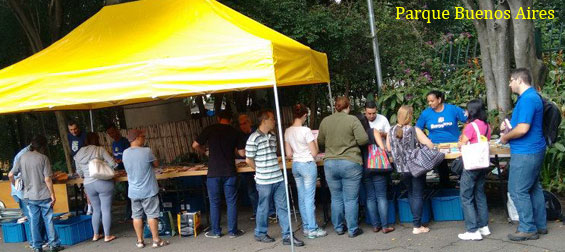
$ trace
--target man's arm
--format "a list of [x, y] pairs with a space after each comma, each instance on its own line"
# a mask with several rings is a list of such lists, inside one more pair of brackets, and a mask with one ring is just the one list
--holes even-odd
[[201, 153], [205, 153], [205, 148], [196, 141], [194, 141], [192, 145], [192, 149], [193, 148], [197, 151]]
[[13, 172], [11, 170], [8, 175], [10, 183], [13, 185], [15, 185], [15, 181]]
[[246, 158], [246, 163], [254, 170], [256, 170], [255, 162], [254, 159], [250, 158]]
[[285, 141], [285, 153], [287, 158], [292, 159], [293, 155], [293, 151], [291, 146], [289, 142]]
[[524, 123], [520, 123], [509, 132], [501, 137], [500, 140], [501, 143], [505, 144], [509, 141], [513, 139], [519, 138], [523, 136], [528, 132], [530, 128], [530, 124]]

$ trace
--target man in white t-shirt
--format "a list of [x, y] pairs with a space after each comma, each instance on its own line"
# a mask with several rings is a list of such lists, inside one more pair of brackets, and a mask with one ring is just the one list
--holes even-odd
[[371, 129], [377, 129], [383, 138], [386, 138], [387, 133], [390, 129], [390, 125], [388, 120], [385, 116], [378, 114], [377, 113], [377, 107], [375, 102], [373, 101], [367, 101], [365, 105], [365, 117]]

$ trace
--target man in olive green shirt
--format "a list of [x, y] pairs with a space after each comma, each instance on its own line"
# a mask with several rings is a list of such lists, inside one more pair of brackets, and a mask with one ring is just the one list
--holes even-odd
[[320, 125], [318, 139], [318, 144], [325, 147], [324, 167], [326, 179], [331, 193], [331, 217], [334, 228], [337, 234], [341, 235], [345, 233], [345, 228], [343, 222], [345, 217], [350, 238], [352, 238], [364, 233], [357, 225], [358, 213], [358, 204], [359, 192], [363, 170], [360, 146], [368, 144], [368, 136], [359, 120], [354, 116], [349, 114], [349, 101], [347, 97], [337, 97], [335, 107], [337, 112], [323, 119]]

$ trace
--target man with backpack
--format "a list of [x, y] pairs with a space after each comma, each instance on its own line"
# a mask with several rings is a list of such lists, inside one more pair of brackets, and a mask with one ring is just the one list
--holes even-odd
[[[511, 130], [500, 137], [500, 142], [504, 144], [509, 142], [511, 154], [508, 190], [517, 210], [519, 217], [519, 225], [517, 231], [508, 235], [509, 239], [513, 241], [535, 240], [539, 238], [539, 234], [547, 234], [547, 227], [545, 201], [540, 181], [540, 172], [545, 155], [546, 143], [543, 130], [544, 110], [543, 101], [534, 88], [531, 87], [531, 75], [529, 69], [520, 68], [512, 71], [509, 85], [513, 93], [519, 94], [510, 123]], [[501, 131], [505, 131], [507, 127], [504, 122], [500, 127]]]

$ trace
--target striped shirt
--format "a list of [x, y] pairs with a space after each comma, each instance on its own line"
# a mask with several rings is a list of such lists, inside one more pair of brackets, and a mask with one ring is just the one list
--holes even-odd
[[245, 151], [246, 149], [246, 157], [254, 160], [256, 168], [255, 180], [257, 184], [267, 185], [277, 183], [283, 181], [283, 176], [278, 162], [278, 158], [276, 153], [277, 149], [277, 140], [274, 134], [269, 133], [265, 134], [258, 130], [250, 135], [247, 141]]

